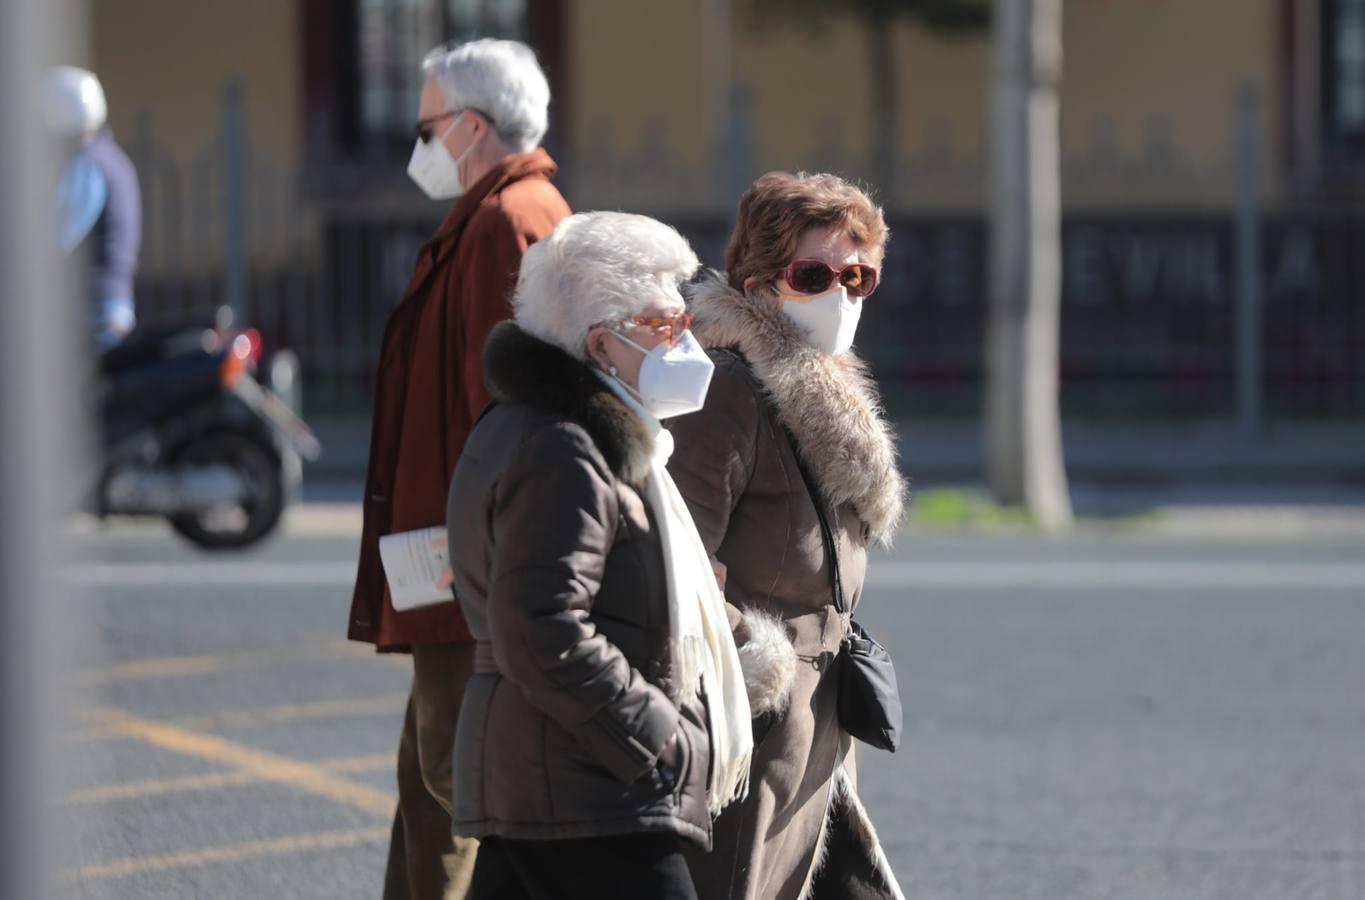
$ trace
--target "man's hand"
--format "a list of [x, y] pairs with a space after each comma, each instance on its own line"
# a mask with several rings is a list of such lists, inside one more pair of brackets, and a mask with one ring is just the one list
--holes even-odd
[[[448, 551], [448, 534], [444, 529], [429, 538], [429, 547], [435, 551]], [[452, 568], [448, 565], [438, 579], [435, 585], [437, 589], [444, 590], [452, 587], [454, 578]], [[448, 552], [440, 554], [448, 559]]]

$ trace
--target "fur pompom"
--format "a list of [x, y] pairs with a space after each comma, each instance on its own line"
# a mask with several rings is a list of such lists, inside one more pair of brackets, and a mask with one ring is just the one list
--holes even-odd
[[796, 670], [796, 653], [784, 622], [777, 616], [751, 609], [744, 612], [744, 620], [749, 632], [749, 639], [738, 651], [752, 713], [755, 718], [771, 711], [780, 714], [785, 711], [789, 701]]

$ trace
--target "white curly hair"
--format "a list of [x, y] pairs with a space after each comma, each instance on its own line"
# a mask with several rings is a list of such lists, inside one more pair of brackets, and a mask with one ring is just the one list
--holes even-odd
[[422, 64], [423, 72], [437, 83], [449, 110], [457, 112], [467, 109], [478, 111], [491, 120], [495, 133], [511, 149], [521, 152], [532, 150], [539, 145], [548, 128], [549, 85], [533, 50], [523, 43], [488, 38], [451, 46], [438, 47], [427, 55]]
[[700, 263], [687, 241], [671, 226], [646, 216], [619, 212], [586, 212], [564, 218], [549, 236], [532, 245], [523, 256], [513, 300], [515, 321], [529, 334], [555, 345], [581, 360], [587, 360], [586, 337], [591, 328], [601, 323], [614, 327], [662, 302], [681, 304], [678, 283], [692, 277]]

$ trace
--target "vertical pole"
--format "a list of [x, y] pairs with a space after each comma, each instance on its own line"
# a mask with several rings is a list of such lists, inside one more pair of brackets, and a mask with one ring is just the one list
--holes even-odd
[[70, 413], [74, 410], [76, 376], [82, 368], [74, 337], [82, 331], [84, 298], [58, 276], [52, 206], [61, 152], [43, 133], [43, 79], [65, 45], [61, 38], [79, 31], [81, 19], [75, 4], [55, 0], [41, 3], [0, 2], [0, 120], [8, 124], [0, 146], [0, 384], [0, 632], [0, 898], [43, 898], [53, 896], [54, 829], [44, 792], [61, 770], [54, 733], [59, 715], [58, 667], [79, 656], [69, 643], [79, 618], [65, 613], [53, 570], [57, 558], [58, 510], [76, 476]]
[[730, 193], [735, 178], [728, 170], [731, 158], [733, 59], [733, 17], [732, 0], [706, 0], [702, 5], [702, 45], [708, 48], [708, 54], [698, 56], [707, 106], [711, 121], [711, 149], [716, 166], [712, 171], [725, 173], [723, 177], [714, 179], [716, 209], [727, 210], [733, 207], [738, 195]]
[[1246, 84], [1239, 89], [1237, 101], [1238, 193], [1235, 222], [1236, 346], [1236, 404], [1238, 429], [1246, 438], [1256, 435], [1262, 430], [1263, 408], [1262, 377], [1262, 314], [1260, 174], [1261, 115], [1258, 91], [1254, 85]]
[[244, 206], [245, 202], [245, 125], [243, 111], [243, 87], [240, 79], [234, 78], [224, 87], [223, 106], [223, 191], [224, 283], [223, 304], [231, 311], [233, 323], [239, 328], [246, 324], [246, 271]]

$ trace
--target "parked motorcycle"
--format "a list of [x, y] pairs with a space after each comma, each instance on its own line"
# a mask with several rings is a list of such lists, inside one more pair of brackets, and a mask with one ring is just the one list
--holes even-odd
[[103, 460], [94, 503], [97, 515], [164, 516], [178, 534], [204, 550], [241, 549], [262, 540], [276, 528], [288, 503], [298, 496], [303, 458], [316, 459], [322, 448], [309, 428], [272, 387], [257, 381], [263, 346], [258, 332], [177, 322], [141, 329], [101, 357], [99, 402]]

